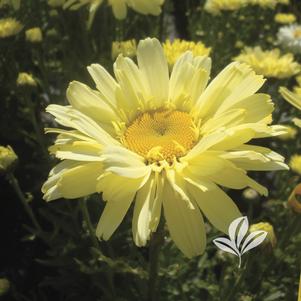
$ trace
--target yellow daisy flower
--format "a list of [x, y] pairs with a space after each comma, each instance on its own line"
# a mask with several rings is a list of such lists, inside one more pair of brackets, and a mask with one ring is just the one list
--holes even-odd
[[136, 47], [137, 49], [136, 40], [134, 39], [130, 40], [124, 41], [114, 41], [112, 44], [112, 48], [111, 55], [113, 60], [115, 60], [118, 56], [120, 54], [131, 58], [135, 57], [136, 53]]
[[23, 25], [20, 22], [13, 18], [3, 18], [5, 19], [0, 19], [0, 38], [4, 38], [16, 35], [23, 29]]
[[207, 0], [205, 4], [204, 8], [207, 12], [212, 14], [215, 15], [219, 14], [223, 11], [233, 11], [238, 10], [242, 8], [248, 4], [248, 0]]
[[[149, 15], [147, 14], [158, 16], [161, 12], [161, 7], [165, 0], [107, 0], [107, 3], [112, 7], [113, 13], [116, 18], [120, 20], [125, 19], [127, 15], [127, 7], [131, 8], [135, 11], [142, 14]], [[67, 8], [72, 10], [76, 10], [83, 6], [88, 5], [89, 7], [89, 20], [88, 22], [90, 26], [97, 10], [104, 1], [102, 0], [59, 0], [62, 4], [63, 8]], [[48, 0], [49, 5], [53, 4], [57, 4], [57, 0]]]
[[176, 60], [185, 52], [187, 51], [191, 51], [194, 56], [208, 56], [211, 50], [211, 48], [207, 48], [202, 42], [196, 42], [177, 39], [173, 40], [175, 41], [166, 40], [163, 44], [163, 49], [169, 65], [171, 67], [175, 64]]
[[301, 175], [301, 155], [298, 155], [296, 154], [292, 156], [290, 160], [289, 165], [290, 166], [292, 170], [300, 175]]
[[278, 49], [269, 50], [265, 51], [261, 49], [262, 48], [258, 46], [253, 48], [247, 47], [243, 50], [241, 54], [234, 58], [235, 61], [246, 63], [252, 67], [257, 74], [261, 74], [267, 77], [279, 78], [280, 79], [284, 78], [288, 78], [300, 72], [301, 70], [300, 65], [294, 60], [294, 56], [290, 53], [281, 56], [280, 50]]
[[30, 29], [29, 29], [25, 31], [26, 40], [33, 43], [38, 43], [42, 42], [43, 38], [43, 35], [41, 29], [39, 27], [35, 27]]
[[133, 202], [134, 206], [132, 225], [133, 239], [138, 246], [144, 246], [155, 231], [161, 218], [162, 207], [169, 232], [176, 245], [188, 258], [205, 252], [206, 238], [203, 214], [219, 230], [227, 232], [229, 224], [240, 215], [238, 208], [221, 187], [240, 189], [250, 187], [264, 195], [268, 193], [267, 189], [246, 175], [248, 170], [270, 170], [287, 169], [283, 157], [267, 148], [250, 144], [253, 138], [267, 137], [282, 134], [282, 126], [269, 126], [270, 116], [274, 107], [269, 95], [263, 94], [254, 94], [264, 83], [263, 77], [257, 75], [246, 65], [235, 62], [229, 65], [207, 86], [211, 65], [210, 57], [194, 57], [191, 52], [186, 52], [178, 59], [170, 74], [163, 48], [158, 40], [148, 38], [139, 42], [137, 49], [137, 65], [128, 57], [119, 56], [114, 65], [115, 79], [101, 65], [93, 64], [87, 68], [95, 83], [97, 91], [80, 82], [72, 81], [67, 90], [68, 106], [49, 105], [46, 111], [54, 116], [56, 121], [67, 129], [48, 128], [45, 132], [59, 134], [50, 152], [63, 161], [52, 169], [42, 189], [46, 201], [62, 198], [79, 198], [96, 192], [101, 193], [106, 206], [97, 225], [96, 234], [99, 239], [109, 239], [121, 222]]
[[289, 4], [289, 0], [248, 0], [251, 5], [257, 5], [263, 8], [275, 8], [277, 4]]
[[282, 24], [290, 24], [295, 22], [296, 20], [296, 16], [294, 14], [278, 13], [277, 13], [274, 18], [275, 22]]

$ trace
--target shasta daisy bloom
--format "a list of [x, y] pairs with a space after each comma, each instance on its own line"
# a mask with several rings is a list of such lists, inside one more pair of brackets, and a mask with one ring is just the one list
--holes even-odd
[[208, 56], [211, 50], [211, 48], [207, 48], [202, 42], [196, 42], [177, 39], [173, 40], [175, 41], [166, 40], [163, 44], [163, 49], [169, 65], [171, 67], [175, 64], [176, 60], [185, 52], [187, 51], [191, 51], [194, 56]]
[[289, 0], [248, 0], [250, 5], [257, 5], [263, 8], [275, 8], [277, 4], [289, 4]]
[[277, 13], [274, 18], [275, 22], [282, 24], [290, 24], [295, 22], [296, 20], [296, 16], [294, 14], [278, 13]]
[[295, 53], [301, 53], [301, 26], [299, 25], [293, 24], [295, 25], [284, 26], [280, 28], [277, 34], [278, 42], [282, 47], [291, 51]]
[[[108, 0], [107, 3], [112, 7], [113, 13], [116, 18], [120, 20], [125, 19], [127, 15], [127, 7], [131, 8], [135, 11], [142, 14], [147, 15], [153, 15], [158, 16], [161, 12], [161, 7], [165, 0]], [[72, 10], [76, 10], [83, 6], [88, 5], [89, 7], [89, 19], [88, 23], [89, 25], [93, 22], [94, 16], [100, 5], [105, 1], [101, 0], [63, 0], [63, 8], [67, 8]]]
[[48, 105], [47, 110], [64, 129], [49, 128], [45, 132], [59, 134], [50, 152], [63, 161], [52, 169], [42, 189], [46, 201], [62, 198], [79, 198], [96, 192], [101, 193], [106, 205], [95, 231], [99, 239], [109, 239], [123, 219], [133, 202], [134, 208], [132, 223], [133, 238], [137, 246], [144, 246], [155, 231], [163, 213], [171, 236], [178, 248], [188, 257], [200, 254], [205, 250], [206, 239], [203, 215], [219, 230], [227, 232], [229, 224], [240, 215], [238, 208], [221, 187], [237, 189], [251, 187], [263, 195], [267, 195], [267, 189], [246, 175], [248, 170], [270, 170], [287, 169], [283, 157], [267, 148], [251, 144], [252, 139], [282, 134], [282, 127], [269, 125], [273, 104], [268, 94], [254, 94], [264, 83], [263, 77], [255, 74], [246, 64], [233, 63], [228, 66], [208, 85], [211, 63], [208, 57], [193, 56], [191, 52], [186, 52], [178, 59], [170, 74], [164, 51], [158, 40], [148, 38], [139, 43], [137, 49], [137, 65], [128, 57], [119, 56], [114, 65], [115, 79], [101, 65], [93, 64], [87, 68], [98, 90], [94, 90], [79, 82], [72, 82], [67, 90], [68, 106]]
[[249, 47], [244, 48], [240, 55], [234, 58], [235, 61], [246, 63], [252, 67], [256, 73], [261, 74], [267, 77], [283, 79], [281, 78], [288, 78], [295, 75], [301, 71], [300, 65], [294, 60], [294, 56], [290, 53], [283, 55], [282, 56], [279, 49], [267, 50], [265, 51], [261, 49], [262, 48], [258, 46], [253, 48]]
[[205, 4], [204, 8], [207, 12], [212, 14], [215, 15], [219, 14], [223, 11], [233, 11], [238, 10], [242, 8], [248, 4], [247, 0], [207, 0]]
[[0, 38], [5, 38], [16, 35], [23, 29], [23, 25], [20, 22], [13, 18], [2, 18], [4, 19], [0, 19]]

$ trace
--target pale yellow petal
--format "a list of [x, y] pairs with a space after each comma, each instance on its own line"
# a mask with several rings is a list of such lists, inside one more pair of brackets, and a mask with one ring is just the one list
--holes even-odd
[[108, 240], [112, 235], [117, 228], [119, 226], [128, 210], [131, 204], [133, 199], [133, 195], [125, 195], [125, 198], [121, 201], [120, 202], [116, 201], [107, 202], [107, 203], [98, 223], [96, 230], [96, 236], [101, 240]]
[[84, 141], [74, 141], [67, 144], [64, 144], [54, 145], [50, 147], [49, 148], [50, 153], [54, 154], [57, 158], [64, 159], [66, 159], [78, 161], [92, 161], [96, 162], [101, 160], [100, 154], [101, 154], [102, 147], [100, 144], [96, 143], [92, 143]]
[[198, 100], [196, 109], [198, 110], [201, 118], [209, 118], [216, 112], [221, 105], [225, 105], [233, 103], [245, 98], [255, 93], [263, 85], [264, 81], [263, 77], [255, 74], [255, 73], [249, 66], [235, 62], [230, 64], [222, 71], [218, 75], [209, 85]]
[[78, 111], [69, 106], [49, 105], [46, 109], [46, 111], [53, 115], [56, 121], [62, 125], [71, 128], [76, 129], [83, 134], [93, 138], [101, 144], [104, 145], [117, 145], [120, 143], [113, 138], [93, 120], [89, 117]]
[[116, 108], [118, 107], [118, 104], [116, 98], [116, 90], [118, 89], [118, 85], [114, 78], [107, 72], [105, 68], [98, 64], [93, 64], [88, 67], [87, 66], [88, 71], [93, 79], [95, 83], [97, 88], [104, 98], [106, 102]]
[[153, 96], [153, 101], [156, 107], [161, 107], [164, 102], [168, 99], [169, 74], [167, 61], [164, 54], [163, 49], [159, 41], [156, 39], [147, 38], [147, 39], [140, 41], [137, 48], [137, 57], [139, 68], [142, 74], [145, 81], [145, 85], [148, 89], [149, 93], [148, 94]]
[[147, 103], [147, 97], [151, 97], [147, 94], [148, 92], [146, 86], [145, 88], [145, 83], [142, 79], [143, 75], [136, 65], [130, 58], [124, 57], [121, 54], [117, 59], [114, 65], [114, 72], [120, 86], [121, 90], [123, 94], [124, 104], [128, 109], [128, 110], [132, 110], [135, 114], [140, 110], [145, 110]]
[[233, 201], [223, 190], [218, 187], [215, 189], [207, 192], [203, 192], [192, 185], [189, 189], [201, 210], [213, 226], [222, 232], [227, 233], [229, 226], [233, 220], [241, 216], [241, 214], [238, 208]]
[[[43, 186], [42, 190], [45, 194], [43, 198], [49, 201], [59, 197], [69, 198], [70, 199], [82, 197], [96, 192], [97, 183], [97, 179], [103, 172], [102, 163], [96, 163], [76, 164], [71, 161], [68, 165], [68, 160], [66, 164], [61, 164], [57, 169], [53, 169], [49, 179]], [[52, 196], [46, 193], [50, 186], [53, 187]]]
[[112, 7], [114, 15], [117, 19], [121, 20], [125, 19], [125, 18], [127, 14], [127, 10], [126, 1], [124, 0], [109, 0], [109, 3]]
[[90, 117], [102, 126], [110, 130], [113, 134], [113, 127], [112, 122], [117, 122], [121, 120], [116, 114], [112, 108], [103, 100], [100, 93], [91, 89], [86, 85], [79, 82], [74, 81], [69, 84], [67, 91], [67, 96], [68, 100], [72, 107], [80, 111], [86, 115]]
[[162, 203], [162, 184], [160, 184], [161, 176], [159, 175], [152, 175], [146, 183], [137, 193], [135, 201], [134, 213], [132, 223], [133, 238], [137, 246], [145, 246], [150, 237], [151, 232], [157, 231], [156, 230], [160, 220], [161, 211]]
[[298, 109], [301, 110], [301, 95], [299, 95], [290, 91], [286, 88], [284, 87], [280, 87], [279, 91], [282, 96], [292, 105]]
[[186, 257], [191, 258], [198, 255], [202, 254], [204, 252], [206, 244], [206, 236], [204, 223], [203, 218], [198, 207], [196, 205], [194, 209], [188, 208], [186, 203], [182, 200], [180, 196], [174, 192], [170, 185], [165, 185], [163, 193], [163, 201], [164, 215], [166, 220], [170, 235], [173, 240], [179, 249], [183, 252]]
[[193, 57], [192, 52], [186, 52], [178, 59], [173, 68], [170, 79], [169, 86], [169, 100], [176, 105], [177, 108], [186, 108], [190, 109], [195, 103], [198, 98], [204, 90], [207, 84], [209, 78], [211, 66], [211, 62], [210, 58], [206, 57]]

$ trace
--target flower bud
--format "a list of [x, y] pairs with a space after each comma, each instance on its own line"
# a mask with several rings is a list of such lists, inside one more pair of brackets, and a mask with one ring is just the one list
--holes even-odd
[[270, 245], [273, 249], [276, 245], [277, 240], [276, 237], [273, 226], [270, 223], [266, 222], [262, 222], [254, 224], [251, 225], [249, 230], [250, 232], [259, 231], [265, 231], [267, 232], [267, 236], [264, 242], [263, 241], [263, 245], [267, 245], [270, 244]]
[[38, 27], [34, 27], [36, 28], [33, 28], [26, 30], [25, 34], [27, 42], [28, 41], [34, 43], [40, 43], [42, 41], [43, 37], [41, 29]]
[[136, 51], [137, 47], [136, 42], [133, 38], [132, 40], [123, 41], [119, 42], [120, 41], [114, 41], [112, 44], [112, 59], [114, 60], [117, 58], [119, 54], [123, 54], [121, 55], [132, 58], [136, 55]]
[[17, 85], [20, 86], [30, 86], [35, 87], [37, 86], [37, 82], [36, 81], [32, 76], [31, 74], [24, 72], [20, 72], [16, 81]]
[[10, 146], [4, 147], [5, 146], [0, 146], [0, 173], [5, 173], [11, 171], [15, 166], [17, 162], [18, 158], [14, 151]]
[[5, 19], [0, 19], [0, 38], [4, 38], [16, 35], [22, 30], [23, 26], [20, 22], [13, 18], [3, 18]]
[[0, 297], [4, 295], [9, 291], [10, 287], [10, 282], [5, 278], [0, 278]]

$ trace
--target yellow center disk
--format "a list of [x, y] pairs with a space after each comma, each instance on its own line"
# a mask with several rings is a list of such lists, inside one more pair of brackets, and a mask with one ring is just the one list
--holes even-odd
[[128, 127], [125, 132], [122, 141], [126, 146], [126, 147], [144, 157], [150, 162], [154, 162], [164, 160], [171, 162], [175, 158], [184, 156], [195, 144], [198, 138], [198, 131], [190, 115], [184, 112], [165, 110], [157, 110], [143, 113], [136, 118]]

